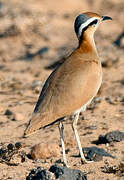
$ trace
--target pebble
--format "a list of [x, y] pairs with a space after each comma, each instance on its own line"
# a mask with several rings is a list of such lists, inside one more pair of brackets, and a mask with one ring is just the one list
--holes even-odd
[[86, 173], [83, 173], [81, 170], [68, 168], [66, 167], [56, 165], [52, 165], [49, 170], [48, 172], [48, 170], [41, 167], [37, 167], [36, 169], [32, 169], [28, 176], [27, 175], [26, 180], [53, 180], [57, 179], [62, 180], [88, 180]]
[[86, 131], [87, 129], [92, 130], [96, 130], [98, 128], [97, 125], [91, 125], [84, 128]]
[[59, 145], [52, 143], [46, 144], [48, 143], [39, 143], [41, 144], [37, 144], [33, 147], [32, 148], [31, 152], [31, 156], [33, 160], [41, 159], [45, 159], [53, 157], [56, 157], [61, 155], [61, 147], [60, 149]]
[[19, 29], [15, 24], [10, 25], [7, 29], [6, 28], [4, 32], [0, 33], [0, 37], [3, 38], [11, 36], [16, 36], [20, 34], [20, 30]]
[[86, 173], [83, 173], [81, 170], [68, 168], [66, 167], [56, 165], [52, 165], [49, 170], [50, 172], [54, 173], [56, 179], [65, 180], [88, 180]]
[[8, 109], [5, 111], [5, 114], [7, 117], [13, 121], [16, 121], [15, 113]]
[[123, 86], [124, 84], [124, 80], [123, 78], [120, 82]]
[[110, 104], [115, 105], [117, 103], [110, 97], [106, 97], [105, 100]]
[[9, 116], [14, 114], [13, 113], [11, 110], [7, 109], [5, 112], [5, 115]]
[[24, 118], [22, 114], [20, 113], [15, 113], [8, 109], [7, 109], [4, 114], [5, 115], [10, 119], [13, 121], [23, 120]]
[[118, 131], [113, 131], [109, 132], [106, 134], [105, 135], [101, 135], [99, 136], [97, 141], [95, 141], [95, 144], [98, 144], [96, 145], [100, 144], [104, 144], [108, 143], [117, 142], [124, 141], [124, 132], [119, 131], [117, 130]]
[[119, 61], [117, 60], [106, 60], [108, 61], [103, 61], [102, 63], [102, 67], [106, 68], [110, 68], [111, 67]]
[[15, 145], [16, 148], [19, 149], [22, 147], [22, 143], [20, 142], [16, 142]]
[[91, 147], [82, 148], [83, 151], [86, 157], [86, 159], [90, 160], [91, 161], [101, 161], [103, 158], [103, 156], [114, 158], [116, 157], [114, 156], [113, 156], [102, 148], [98, 148], [98, 147], [93, 146]]
[[32, 169], [28, 176], [27, 175], [26, 180], [52, 180], [54, 179], [50, 177], [53, 176], [51, 174], [48, 170], [44, 169], [41, 167], [37, 167], [37, 169]]
[[4, 155], [5, 157], [5, 155], [7, 152], [8, 151], [4, 148], [0, 148], [0, 159], [2, 156], [2, 159]]
[[[117, 165], [110, 165], [110, 163], [109, 162], [105, 162], [105, 164], [102, 170], [102, 172], [106, 173], [110, 173], [108, 174], [112, 173], [118, 175], [118, 176], [123, 178], [122, 179], [124, 178], [122, 176], [124, 176], [124, 162], [122, 161]], [[122, 178], [118, 178], [120, 179]]]
[[15, 150], [14, 149], [14, 145], [11, 143], [7, 145], [7, 149], [11, 151]]
[[118, 47], [124, 47], [123, 41], [124, 37], [124, 32], [122, 32], [117, 38], [114, 42], [114, 44]]
[[42, 85], [42, 81], [38, 80], [34, 80], [32, 83], [32, 88], [35, 89], [37, 87]]
[[93, 109], [97, 108], [98, 104], [101, 103], [104, 98], [105, 97], [100, 96], [95, 98], [94, 98], [91, 103], [88, 107], [89, 110], [95, 110]]

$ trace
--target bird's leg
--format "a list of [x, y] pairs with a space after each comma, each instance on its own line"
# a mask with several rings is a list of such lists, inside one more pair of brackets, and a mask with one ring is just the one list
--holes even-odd
[[64, 126], [62, 122], [60, 122], [59, 125], [59, 129], [61, 142], [62, 147], [63, 159], [64, 166], [67, 166], [68, 167], [66, 158], [65, 149], [64, 139], [64, 135], [63, 130], [64, 132]]
[[76, 139], [78, 146], [81, 158], [82, 163], [88, 163], [84, 156], [84, 153], [83, 153], [81, 145], [80, 140], [77, 129], [77, 124], [79, 116], [79, 112], [75, 114], [74, 117], [72, 127], [75, 134]]

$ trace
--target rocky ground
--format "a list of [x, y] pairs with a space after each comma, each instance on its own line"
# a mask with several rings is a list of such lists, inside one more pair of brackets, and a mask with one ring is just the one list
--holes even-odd
[[[37, 133], [27, 138], [22, 138], [24, 130], [33, 110], [40, 92], [45, 81], [48, 76], [60, 61], [77, 47], [78, 42], [73, 29], [73, 24], [76, 16], [80, 13], [87, 11], [91, 11], [99, 13], [102, 15], [108, 15], [112, 17], [114, 21], [102, 23], [95, 35], [98, 52], [103, 65], [103, 81], [102, 86], [94, 102], [90, 105], [85, 113], [81, 114], [78, 124], [78, 129], [81, 139], [82, 147], [89, 147], [93, 146], [102, 148], [112, 155], [117, 157], [115, 159], [108, 157], [104, 157], [93, 163], [82, 165], [78, 156], [79, 153], [71, 127], [71, 119], [67, 119], [64, 123], [65, 129], [65, 137], [68, 162], [71, 168], [80, 170], [86, 173], [89, 180], [96, 180], [100, 179], [109, 180], [117, 180], [124, 179], [124, 167], [119, 165], [124, 163], [124, 142], [122, 137], [116, 142], [112, 141], [101, 144], [95, 143], [100, 134], [104, 135], [108, 132], [118, 130], [124, 133], [124, 37], [124, 4], [123, 0], [101, 0], [97, 1], [93, 0], [65, 0], [61, 1], [53, 0], [52, 1], [46, 0], [29, 0], [25, 1], [9, 0], [1, 0], [0, 3], [0, 149], [4, 150], [0, 156], [0, 180], [5, 180], [9, 179], [16, 180], [25, 180], [32, 168], [36, 168], [40, 166], [47, 169], [52, 165], [58, 162], [61, 166], [61, 152], [58, 125], [56, 124], [43, 130], [38, 131]], [[41, 149], [40, 160], [31, 159], [30, 152], [31, 148], [41, 142]], [[45, 153], [41, 151], [45, 149]]]

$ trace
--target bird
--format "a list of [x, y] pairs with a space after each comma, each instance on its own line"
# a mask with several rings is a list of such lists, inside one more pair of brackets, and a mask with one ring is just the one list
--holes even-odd
[[101, 62], [98, 55], [94, 39], [94, 33], [97, 29], [101, 22], [107, 20], [112, 20], [112, 18], [108, 16], [102, 16], [96, 13], [92, 12], [84, 12], [86, 13], [79, 14], [76, 18], [74, 24], [74, 29], [79, 42], [77, 48], [64, 60], [62, 64], [55, 68], [48, 78], [44, 84], [37, 102], [31, 117], [27, 126], [24, 132], [24, 136], [27, 137], [34, 133], [38, 130], [53, 124], [56, 122], [60, 122], [58, 124], [60, 135], [62, 149], [63, 161], [63, 165], [68, 166], [65, 150], [64, 137], [64, 129], [63, 120], [68, 116], [73, 116], [72, 123], [72, 128], [74, 132], [81, 158], [82, 163], [88, 163], [83, 153], [79, 135], [78, 136], [77, 125], [78, 121], [80, 112], [85, 111], [87, 106], [91, 103], [92, 100], [96, 95], [101, 85], [102, 81], [102, 69]]

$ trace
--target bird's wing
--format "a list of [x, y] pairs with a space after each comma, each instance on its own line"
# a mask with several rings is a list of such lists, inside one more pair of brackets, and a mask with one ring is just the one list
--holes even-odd
[[[57, 69], [50, 75], [45, 84], [43, 88], [38, 101], [34, 112], [29, 124], [30, 124], [29, 128], [30, 130], [32, 126], [38, 126], [37, 129], [41, 127], [43, 127], [52, 123], [56, 120], [62, 117], [69, 115], [75, 111], [79, 109], [89, 101], [96, 93], [96, 88], [97, 90], [99, 85], [98, 80], [99, 82], [98, 76], [100, 75], [99, 68], [96, 64], [88, 61], [86, 62], [76, 56], [74, 56], [67, 60]], [[89, 91], [88, 87], [92, 87]]]
[[53, 77], [57, 69], [57, 67], [50, 75], [46, 81], [42, 89], [39, 97], [34, 110], [34, 113], [37, 113], [39, 109], [39, 107], [41, 104], [46, 94], [46, 92], [50, 85]]
[[[66, 60], [65, 58], [60, 61], [61, 63], [57, 65], [53, 72], [50, 74], [48, 78], [44, 84], [41, 92], [36, 105], [34, 111], [34, 113], [38, 112], [39, 107], [41, 104], [43, 100], [45, 95], [46, 95], [47, 90], [50, 86], [51, 82], [52, 84], [52, 80], [54, 76], [54, 75], [59, 68]], [[71, 54], [67, 57], [68, 59], [71, 55]]]

